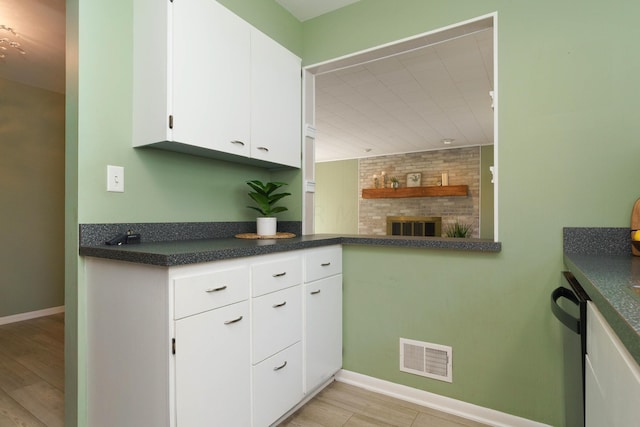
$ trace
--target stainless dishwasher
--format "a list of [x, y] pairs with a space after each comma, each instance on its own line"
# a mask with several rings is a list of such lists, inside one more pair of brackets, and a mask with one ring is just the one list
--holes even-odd
[[554, 315], [566, 328], [563, 328], [563, 347], [564, 381], [565, 422], [567, 427], [584, 427], [585, 369], [586, 341], [586, 303], [590, 299], [580, 284], [571, 272], [566, 271], [562, 273], [562, 284], [551, 293], [551, 309]]

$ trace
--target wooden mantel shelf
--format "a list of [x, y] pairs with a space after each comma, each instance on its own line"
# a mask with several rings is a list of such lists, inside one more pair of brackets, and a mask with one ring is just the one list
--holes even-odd
[[362, 199], [389, 198], [401, 198], [424, 197], [440, 197], [463, 196], [468, 196], [468, 185], [451, 185], [447, 186], [436, 186], [414, 187], [404, 187], [395, 189], [389, 188], [362, 189]]

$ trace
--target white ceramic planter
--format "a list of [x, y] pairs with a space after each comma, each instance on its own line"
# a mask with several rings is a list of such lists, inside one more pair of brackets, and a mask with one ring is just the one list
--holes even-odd
[[257, 217], [257, 234], [261, 236], [272, 236], [276, 235], [277, 225], [277, 217]]

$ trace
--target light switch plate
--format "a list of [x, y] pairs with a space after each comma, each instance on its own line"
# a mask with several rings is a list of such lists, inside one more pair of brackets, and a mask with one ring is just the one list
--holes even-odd
[[107, 168], [107, 191], [112, 192], [124, 192], [124, 167], [108, 165]]

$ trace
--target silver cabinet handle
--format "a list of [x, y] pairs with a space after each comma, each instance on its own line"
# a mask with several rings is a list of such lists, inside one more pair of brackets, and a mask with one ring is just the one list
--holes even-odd
[[276, 308], [277, 308], [285, 306], [287, 302], [285, 300], [284, 302], [277, 304], [276, 304], [271, 307]]
[[224, 324], [227, 325], [239, 322], [240, 321], [243, 319], [243, 316], [239, 316], [238, 318], [231, 320], [225, 321]]
[[241, 141], [237, 140], [231, 140], [233, 141], [229, 141], [233, 144], [238, 145], [245, 146], [245, 143]]
[[318, 290], [312, 291], [310, 293], [311, 295], [315, 295], [320, 293], [321, 291], [319, 288]]
[[287, 361], [285, 361], [282, 365], [274, 367], [273, 370], [276, 371], [283, 369], [287, 364]]
[[286, 270], [285, 272], [273, 274], [272, 278], [273, 277], [281, 277], [286, 275]]
[[207, 294], [208, 293], [211, 293], [221, 291], [226, 289], [227, 287], [227, 285], [223, 285], [219, 287], [206, 289]]
[[323, 267], [330, 266], [331, 264], [331, 262], [325, 262], [327, 263], [322, 263], [321, 266]]
[[269, 149], [267, 147], [259, 146], [261, 147], [257, 147], [257, 149], [265, 152], [269, 152]]

